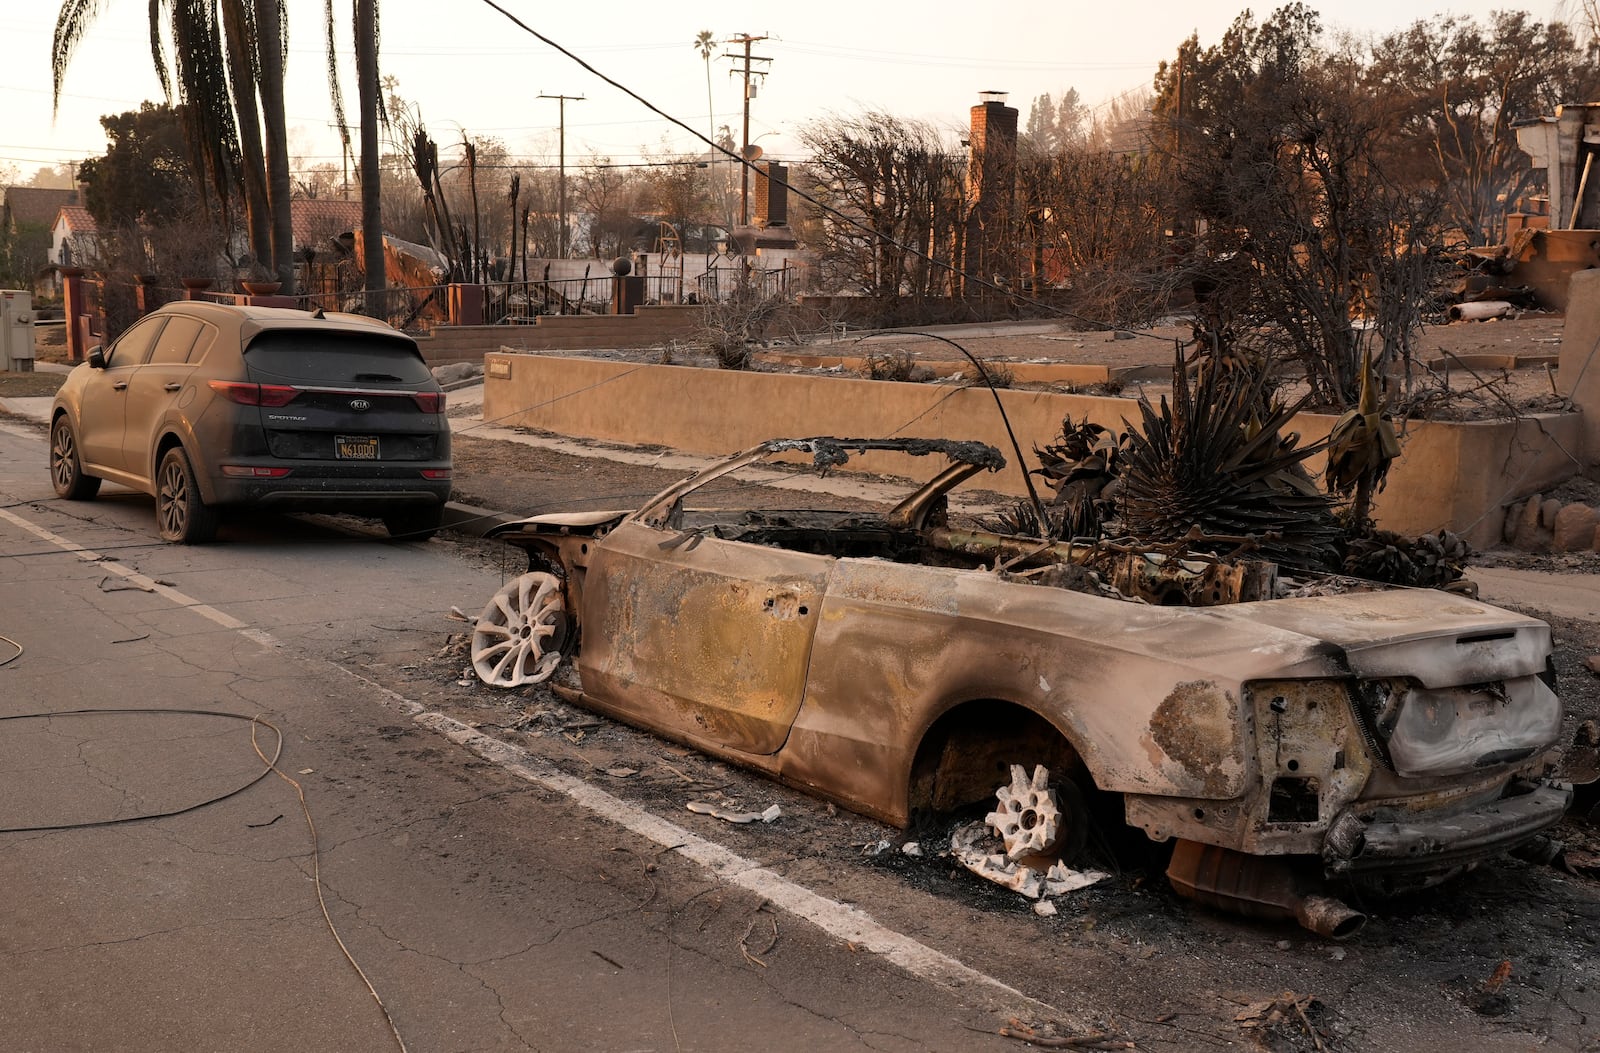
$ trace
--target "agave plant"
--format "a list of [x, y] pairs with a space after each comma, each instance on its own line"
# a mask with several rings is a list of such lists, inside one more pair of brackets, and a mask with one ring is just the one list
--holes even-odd
[[1180, 357], [1175, 361], [1172, 402], [1163, 397], [1158, 409], [1141, 396], [1142, 429], [1130, 428], [1120, 457], [1121, 481], [1116, 503], [1119, 530], [1144, 545], [1171, 544], [1185, 540], [1197, 529], [1201, 537], [1192, 548], [1224, 555], [1243, 544], [1259, 557], [1291, 567], [1324, 570], [1339, 566], [1341, 531], [1333, 515], [1331, 501], [1310, 479], [1301, 463], [1324, 448], [1323, 442], [1300, 447], [1297, 434], [1279, 435], [1306, 400], [1287, 405], [1275, 399], [1269, 379], [1261, 370], [1202, 368], [1192, 387]]
[[1463, 577], [1470, 550], [1464, 540], [1454, 533], [1445, 530], [1411, 539], [1386, 531], [1374, 530], [1367, 534], [1353, 538], [1349, 543], [1343, 569], [1345, 574], [1377, 581], [1428, 588], [1445, 588]]
[[[1033, 450], [1042, 467], [1034, 470], [1055, 493], [1047, 513], [1050, 519], [1049, 536], [1064, 538], [1099, 538], [1103, 524], [1113, 513], [1112, 497], [1119, 468], [1118, 457], [1127, 437], [1088, 421], [1075, 426], [1069, 416], [1063, 420], [1060, 441]], [[1031, 509], [1020, 509], [1014, 514], [1033, 516]]]

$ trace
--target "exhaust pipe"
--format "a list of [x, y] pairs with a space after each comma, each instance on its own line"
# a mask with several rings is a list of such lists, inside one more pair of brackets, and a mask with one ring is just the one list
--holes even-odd
[[1178, 894], [1211, 907], [1249, 917], [1276, 920], [1293, 919], [1307, 929], [1329, 939], [1342, 940], [1354, 935], [1365, 924], [1366, 916], [1338, 900], [1319, 893], [1320, 882], [1301, 877], [1284, 858], [1254, 856], [1215, 846], [1179, 839], [1166, 875]]

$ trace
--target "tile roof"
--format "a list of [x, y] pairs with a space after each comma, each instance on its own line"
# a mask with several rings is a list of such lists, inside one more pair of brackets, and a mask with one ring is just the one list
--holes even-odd
[[53, 224], [61, 207], [70, 205], [75, 206], [80, 203], [79, 191], [75, 189], [57, 189], [15, 186], [4, 189], [4, 209], [11, 223], [27, 223], [45, 226]]
[[58, 216], [65, 220], [71, 233], [76, 234], [89, 234], [96, 233], [98, 228], [95, 220], [87, 208], [81, 205], [70, 204], [60, 207]]
[[359, 201], [334, 198], [302, 198], [291, 201], [291, 216], [295, 246], [301, 246], [333, 236], [350, 233], [361, 227], [361, 206]]

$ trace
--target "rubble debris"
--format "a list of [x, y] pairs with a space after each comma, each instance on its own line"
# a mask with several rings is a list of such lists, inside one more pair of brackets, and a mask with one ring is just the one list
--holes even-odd
[[1053, 901], [1049, 899], [1041, 899], [1034, 904], [1033, 910], [1036, 914], [1042, 917], [1048, 917], [1055, 916], [1058, 911]]
[[862, 855], [872, 858], [879, 856], [891, 850], [893, 846], [889, 840], [885, 838], [874, 842], [869, 842], [861, 846]]
[[1008, 1021], [1008, 1025], [999, 1029], [1000, 1036], [1021, 1041], [1039, 1048], [1085, 1050], [1120, 1050], [1137, 1048], [1134, 1042], [1119, 1038], [1110, 1032], [1098, 1032], [1084, 1035], [1062, 1036], [1045, 1033], [1013, 1017]]
[[1504, 300], [1476, 300], [1457, 304], [1450, 307], [1447, 313], [1450, 321], [1483, 321], [1497, 319], [1512, 313], [1514, 308], [1512, 303]]
[[1496, 1017], [1506, 1015], [1511, 1009], [1511, 998], [1502, 990], [1512, 974], [1512, 967], [1509, 960], [1504, 960], [1496, 968], [1491, 976], [1476, 986], [1463, 1000], [1468, 1008], [1481, 1015]]
[[782, 815], [781, 807], [775, 804], [760, 812], [743, 812], [730, 809], [706, 802], [692, 801], [685, 804], [688, 811], [706, 815], [736, 824], [747, 824], [756, 822], [771, 823]]
[[901, 853], [909, 857], [920, 857], [924, 854], [920, 843], [915, 841], [911, 842], [907, 842], [901, 846]]
[[[1573, 784], [1574, 790], [1570, 813], [1592, 824], [1600, 825], [1600, 724], [1593, 720], [1586, 720], [1580, 724], [1575, 733], [1573, 743], [1564, 756], [1561, 768], [1561, 779]], [[1586, 663], [1593, 671], [1600, 672], [1592, 663], [1600, 661], [1600, 656], [1593, 656]]]
[[1325, 1049], [1324, 1038], [1319, 1025], [1326, 1012], [1324, 1004], [1314, 996], [1285, 991], [1275, 998], [1251, 1003], [1235, 1015], [1234, 1019], [1243, 1029], [1259, 1033], [1265, 1046], [1278, 1049], [1279, 1043], [1273, 1039], [1287, 1039], [1310, 1038], [1316, 1051]]
[[1037, 900], [1046, 895], [1059, 895], [1092, 885], [1109, 877], [1108, 873], [1096, 870], [1076, 871], [1057, 861], [1042, 869], [1020, 863], [1009, 858], [990, 831], [986, 823], [974, 822], [958, 828], [952, 835], [951, 854], [966, 868], [981, 877], [1017, 892], [1027, 898]]

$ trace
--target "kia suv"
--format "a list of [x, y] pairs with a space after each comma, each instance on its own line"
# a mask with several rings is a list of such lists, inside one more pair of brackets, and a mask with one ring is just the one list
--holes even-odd
[[224, 511], [242, 509], [335, 512], [380, 517], [393, 537], [424, 541], [438, 529], [451, 486], [451, 447], [444, 395], [413, 339], [383, 323], [363, 316], [191, 301], [166, 304], [136, 322], [107, 348], [95, 347], [62, 385], [52, 407], [49, 464], [54, 490], [64, 499], [92, 500], [104, 479], [153, 495], [159, 532], [168, 541], [193, 544], [213, 539]]

